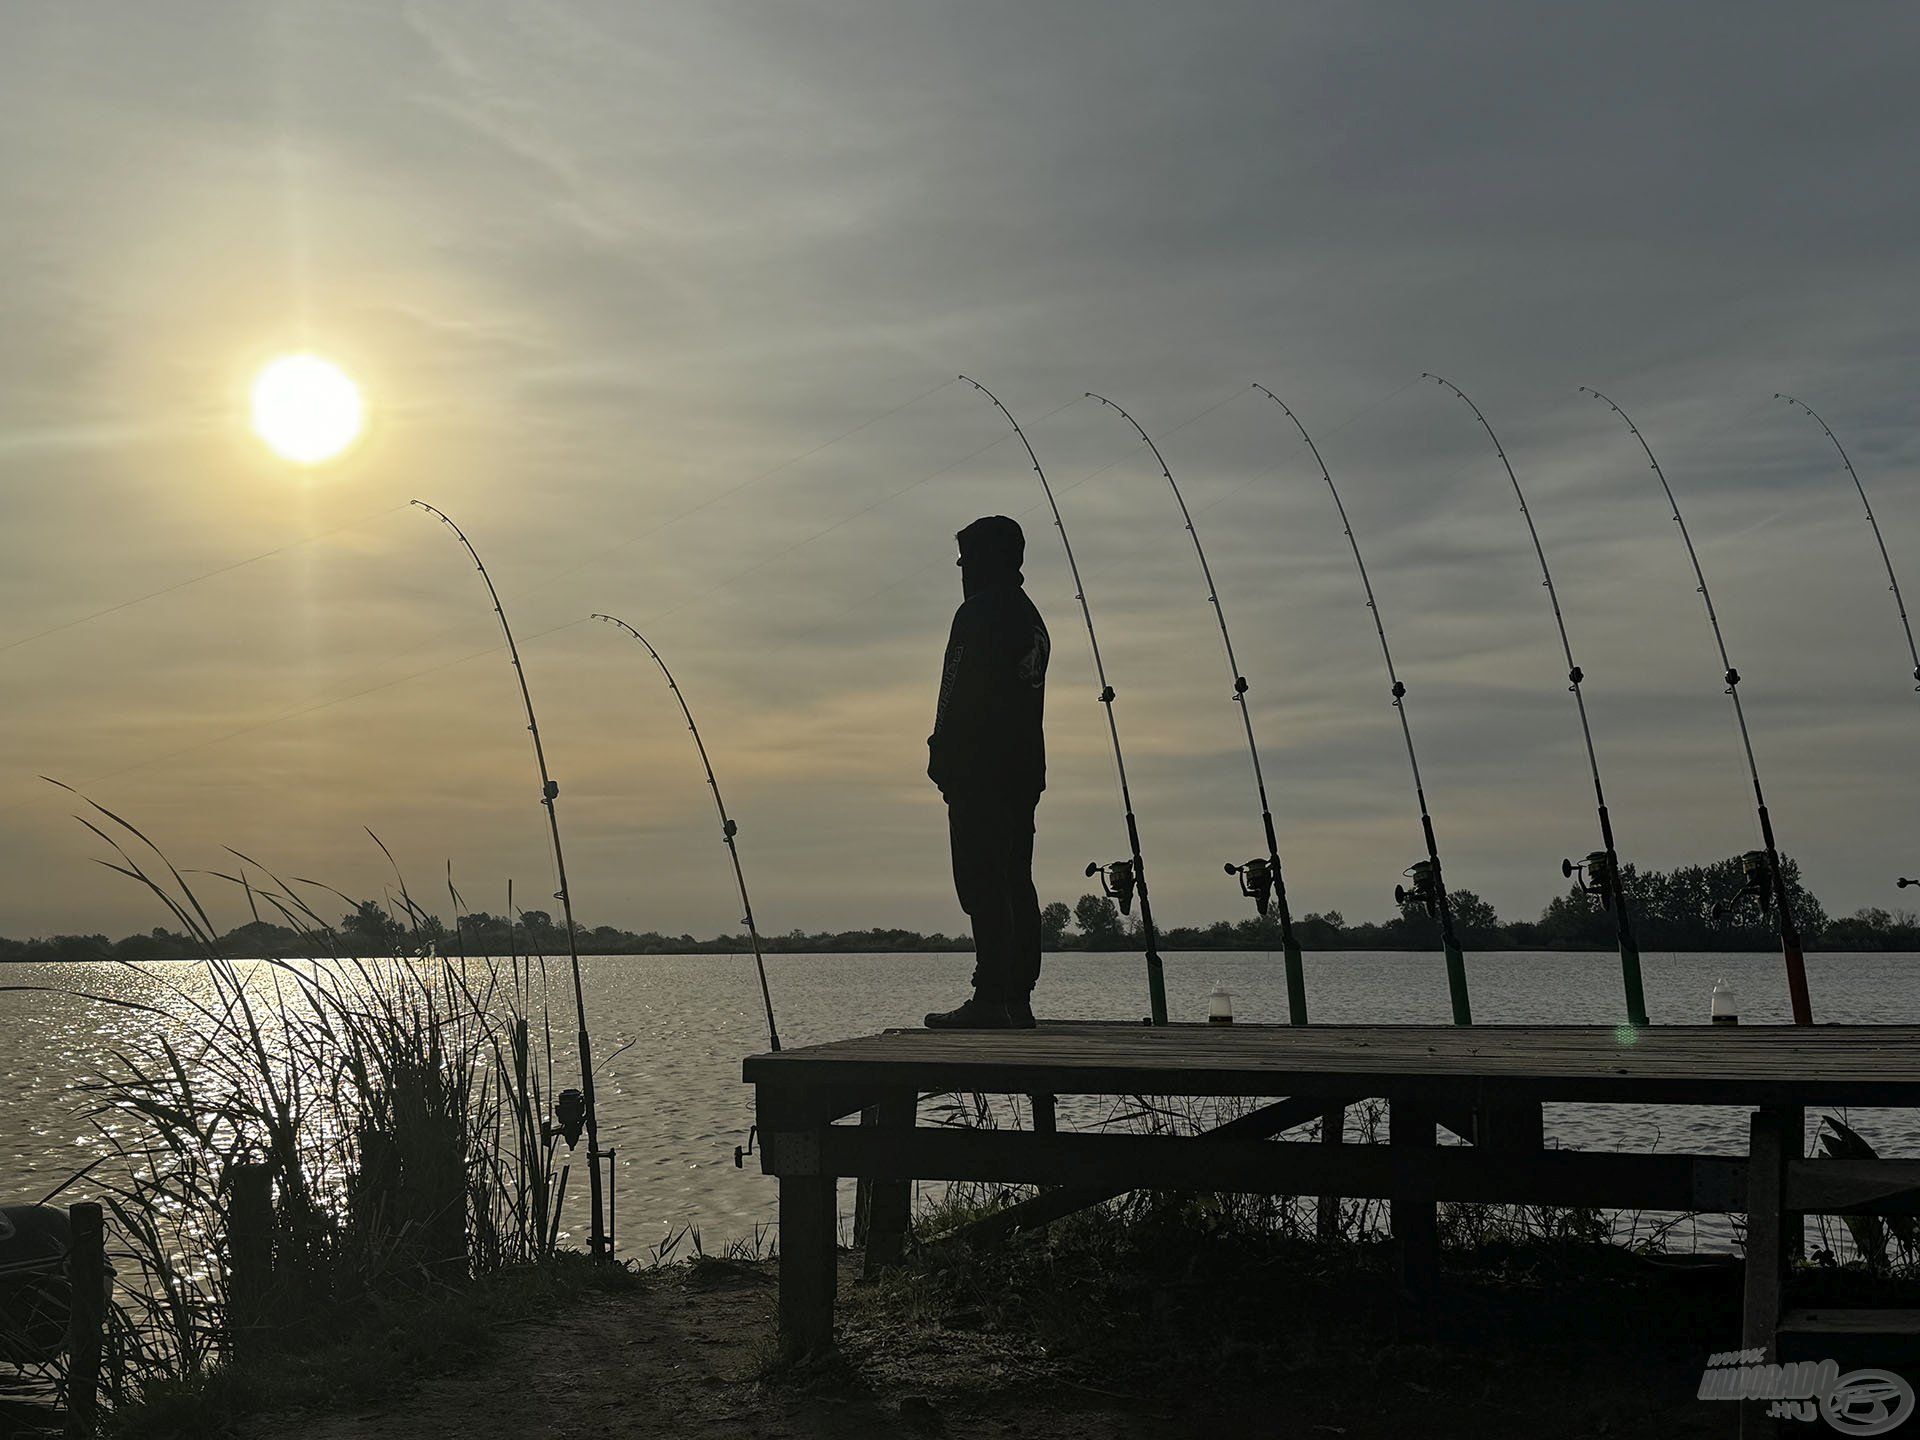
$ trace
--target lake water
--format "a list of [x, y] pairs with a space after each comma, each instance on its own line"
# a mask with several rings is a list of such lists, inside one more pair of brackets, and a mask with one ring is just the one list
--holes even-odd
[[[690, 1223], [700, 1227], [706, 1246], [748, 1235], [774, 1217], [775, 1182], [731, 1161], [752, 1117], [751, 1092], [740, 1081], [741, 1058], [766, 1047], [751, 959], [726, 956], [588, 957], [582, 963], [600, 1070], [601, 1141], [618, 1149], [621, 1249], [637, 1253]], [[0, 991], [0, 1198], [35, 1200], [98, 1153], [81, 1120], [78, 1085], [104, 1065], [112, 1048], [149, 1034], [163, 1021], [75, 995]], [[783, 1042], [790, 1047], [907, 1024], [962, 998], [970, 955], [769, 955], [767, 962]], [[1609, 954], [1502, 953], [1468, 957], [1475, 1016], [1484, 1023], [1617, 1023], [1624, 1019], [1617, 959]], [[1345, 952], [1306, 957], [1311, 1014], [1318, 1022], [1443, 1023], [1450, 1019], [1443, 964], [1438, 954]], [[1578, 1148], [1745, 1150], [1745, 1113], [1724, 1107], [1548, 1106], [1548, 1141]], [[1654, 954], [1643, 960], [1649, 1011], [1655, 1023], [1702, 1023], [1716, 976], [1733, 984], [1745, 1023], [1782, 1024], [1789, 1019], [1780, 957]], [[1809, 956], [1809, 983], [1818, 1020], [1845, 1023], [1920, 1023], [1920, 955]], [[1240, 1020], [1284, 1020], [1284, 978], [1276, 956], [1237, 952], [1167, 955], [1168, 1004], [1174, 1020], [1204, 1020], [1208, 992], [1217, 980], [1233, 992]], [[1040, 1014], [1065, 1018], [1137, 1018], [1146, 1006], [1143, 964], [1137, 955], [1068, 953], [1048, 958], [1037, 997]], [[192, 965], [0, 965], [0, 984], [91, 992], [167, 1005], [164, 980], [192, 972]], [[1845, 1117], [1885, 1154], [1920, 1155], [1920, 1112], [1863, 1109]], [[584, 1224], [575, 1207], [580, 1185], [569, 1198], [570, 1229]], [[1717, 1223], [1702, 1231], [1708, 1244], [1726, 1236]]]

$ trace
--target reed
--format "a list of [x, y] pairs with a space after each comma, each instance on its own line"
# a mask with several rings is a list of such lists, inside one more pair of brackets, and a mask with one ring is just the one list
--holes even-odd
[[[202, 951], [186, 975], [138, 969], [153, 999], [121, 1002], [163, 1017], [142, 1039], [112, 1049], [85, 1090], [85, 1118], [104, 1150], [86, 1180], [108, 1210], [119, 1297], [111, 1323], [110, 1366], [123, 1398], [200, 1380], [211, 1370], [337, 1338], [370, 1308], [556, 1257], [565, 1162], [550, 1121], [553, 1059], [543, 956], [525, 954], [470, 960], [459, 954], [458, 925], [450, 932], [412, 897], [398, 871], [388, 905], [360, 901], [313, 880], [287, 879], [237, 851], [231, 869], [200, 872], [242, 892], [256, 919], [268, 912], [303, 937], [310, 958], [246, 960], [224, 954], [208, 909], [183, 871], [129, 821], [94, 805], [81, 822], [109, 848], [103, 864], [148, 890]], [[270, 1271], [247, 1275], [236, 1239], [236, 1174], [262, 1164], [271, 1178]], [[315, 908], [329, 895], [353, 907], [344, 926], [328, 925]], [[369, 934], [388, 937], [388, 953], [370, 955], [350, 943]]]

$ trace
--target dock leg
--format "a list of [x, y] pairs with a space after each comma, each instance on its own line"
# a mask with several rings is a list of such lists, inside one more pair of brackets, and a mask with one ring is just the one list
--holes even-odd
[[[911, 1179], [875, 1179], [861, 1182], [868, 1187], [867, 1223], [864, 1237], [863, 1278], [871, 1280], [902, 1259], [911, 1222], [912, 1183]], [[875, 1125], [897, 1130], [912, 1129], [917, 1119], [918, 1093], [910, 1090], [888, 1095], [869, 1112]]]
[[1032, 1118], [1032, 1131], [1037, 1134], [1053, 1134], [1057, 1132], [1056, 1098], [1053, 1094], [1034, 1093], [1029, 1096]]
[[[1761, 1351], [1768, 1363], [1777, 1359], [1776, 1341], [1781, 1312], [1786, 1260], [1783, 1204], [1790, 1121], [1795, 1111], [1762, 1108], [1751, 1115], [1742, 1340], [1743, 1348]], [[1769, 1401], [1741, 1401], [1741, 1440], [1757, 1440], [1777, 1434], [1776, 1423], [1765, 1416]]]
[[71, 1291], [67, 1348], [66, 1434], [71, 1440], [93, 1436], [96, 1430], [98, 1385], [105, 1326], [105, 1260], [103, 1211], [98, 1203], [80, 1203], [69, 1207], [70, 1245], [67, 1269]]
[[795, 1358], [824, 1353], [832, 1347], [836, 1276], [837, 1181], [832, 1175], [782, 1175], [779, 1182], [779, 1315], [780, 1347], [784, 1357]]
[[1473, 1142], [1480, 1147], [1505, 1151], [1537, 1151], [1544, 1148], [1543, 1105], [1537, 1101], [1493, 1100], [1476, 1104], [1473, 1113]]
[[[1317, 1233], [1319, 1241], [1324, 1244], [1335, 1243], [1340, 1237], [1341, 1215], [1341, 1196], [1323, 1195], [1317, 1198]], [[1345, 1108], [1342, 1104], [1329, 1107], [1323, 1114], [1320, 1141], [1322, 1145], [1339, 1145], [1344, 1144]]]
[[1436, 1121], [1430, 1109], [1404, 1098], [1390, 1100], [1389, 1136], [1393, 1178], [1390, 1223], [1399, 1258], [1403, 1326], [1424, 1330], [1428, 1324], [1438, 1271], [1438, 1232], [1434, 1177], [1429, 1163], [1436, 1141]]

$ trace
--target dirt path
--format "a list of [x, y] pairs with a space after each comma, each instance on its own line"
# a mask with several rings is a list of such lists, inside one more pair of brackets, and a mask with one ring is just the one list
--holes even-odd
[[1298, 1358], [1277, 1368], [1224, 1368], [1208, 1380], [1178, 1368], [1157, 1375], [1102, 1375], [1098, 1386], [1029, 1343], [994, 1333], [964, 1308], [916, 1322], [855, 1295], [852, 1259], [843, 1260], [840, 1358], [830, 1367], [764, 1376], [776, 1332], [774, 1266], [711, 1261], [642, 1276], [634, 1289], [586, 1294], [564, 1314], [504, 1327], [496, 1350], [473, 1366], [423, 1382], [402, 1398], [375, 1407], [256, 1426], [262, 1440], [681, 1440], [685, 1437], [822, 1440], [934, 1436], [957, 1440], [1227, 1440], [1256, 1435], [1303, 1440], [1478, 1440], [1482, 1437], [1727, 1440], [1738, 1426], [1734, 1410], [1692, 1401], [1692, 1346], [1540, 1345], [1455, 1336], [1451, 1345], [1328, 1347], [1290, 1325], [1274, 1353]]
[[[774, 1343], [776, 1290], [771, 1266], [713, 1263], [648, 1276], [635, 1292], [587, 1295], [567, 1314], [505, 1328], [498, 1351], [482, 1364], [426, 1382], [400, 1400], [356, 1412], [280, 1421], [259, 1431], [272, 1440], [558, 1440], [568, 1437], [646, 1440], [695, 1436], [852, 1440], [856, 1437], [938, 1435], [967, 1440], [1042, 1435], [1084, 1440], [1136, 1434], [1131, 1418], [1105, 1412], [1110, 1401], [1089, 1393], [1090, 1408], [1077, 1414], [1072, 1395], [1040, 1417], [1019, 1395], [991, 1383], [1017, 1370], [985, 1341], [962, 1335], [916, 1354], [877, 1353], [878, 1338], [850, 1325], [844, 1338], [847, 1366], [815, 1377], [801, 1372], [769, 1385], [760, 1376]], [[969, 1349], [981, 1350], [976, 1365], [967, 1364]]]

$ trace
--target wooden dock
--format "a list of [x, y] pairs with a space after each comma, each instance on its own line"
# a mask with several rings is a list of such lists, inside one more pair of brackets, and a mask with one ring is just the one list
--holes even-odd
[[[1806, 1106], [1920, 1106], [1920, 1027], [1213, 1026], [1051, 1022], [1029, 1031], [953, 1032], [899, 1030], [747, 1058], [743, 1078], [755, 1086], [764, 1171], [779, 1178], [781, 1323], [784, 1347], [802, 1353], [832, 1344], [837, 1177], [868, 1180], [868, 1265], [896, 1259], [906, 1232], [912, 1180], [961, 1180], [1070, 1187], [1052, 1213], [1130, 1188], [1195, 1189], [1388, 1199], [1408, 1293], [1423, 1291], [1435, 1267], [1435, 1203], [1445, 1200], [1745, 1213], [1749, 1258], [1742, 1347], [1773, 1349], [1777, 1332], [1800, 1323], [1780, 1308], [1791, 1213], [1920, 1213], [1920, 1159], [1808, 1160], [1800, 1156]], [[1543, 1102], [1724, 1105], [1752, 1110], [1746, 1154], [1633, 1153], [1546, 1149], [1541, 1142]], [[1051, 1098], [1058, 1095], [1232, 1097], [1265, 1102], [1222, 1129], [1192, 1137], [1053, 1130]], [[916, 1125], [920, 1096], [972, 1092], [1037, 1096], [1035, 1132]], [[1373, 1097], [1389, 1103], [1389, 1144], [1340, 1144], [1339, 1107]], [[1322, 1116], [1335, 1121], [1319, 1144], [1270, 1138]], [[1920, 1321], [1904, 1312], [1855, 1318], [1874, 1329]], [[1473, 1143], [1437, 1146], [1440, 1125]], [[1733, 1348], [1733, 1337], [1702, 1337], [1703, 1350]]]

